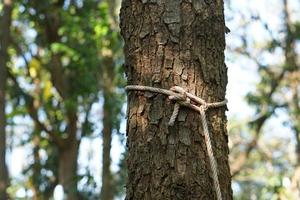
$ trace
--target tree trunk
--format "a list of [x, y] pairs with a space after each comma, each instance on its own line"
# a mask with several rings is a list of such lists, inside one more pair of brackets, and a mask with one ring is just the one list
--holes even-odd
[[12, 0], [4, 0], [3, 5], [3, 15], [1, 19], [0, 46], [0, 103], [0, 200], [4, 200], [8, 199], [6, 190], [9, 184], [8, 177], [8, 172], [6, 164], [6, 124], [5, 109], [6, 103], [5, 105], [6, 76], [7, 72], [6, 71], [6, 64], [9, 58], [8, 57], [7, 49], [8, 49], [10, 33], [11, 16], [12, 8]]
[[[111, 200], [113, 199], [111, 178], [112, 178], [110, 168], [111, 162], [110, 153], [111, 149], [112, 133], [112, 127], [109, 104], [109, 94], [104, 94], [104, 106], [103, 129], [103, 134], [102, 139], [103, 139], [102, 160], [102, 181], [101, 196], [100, 200]], [[105, 90], [104, 93], [106, 92]]]
[[61, 185], [62, 185], [64, 190], [64, 194], [66, 198], [66, 200], [77, 200], [78, 198], [77, 183], [77, 160], [78, 150], [79, 144], [77, 140], [72, 140], [74, 141], [70, 142], [69, 146], [64, 149], [63, 148], [60, 152], [59, 159], [59, 181]]
[[102, 158], [102, 184], [100, 200], [113, 200], [113, 194], [112, 175], [110, 169], [111, 163], [111, 159], [110, 155], [112, 138], [113, 124], [114, 117], [113, 106], [113, 91], [114, 85], [113, 81], [114, 77], [114, 63], [112, 55], [104, 57], [103, 62], [104, 68], [103, 75], [102, 80], [103, 78], [103, 91], [104, 101], [103, 110], [104, 114], [103, 119], [103, 133], [102, 137], [103, 141]]
[[[203, 98], [208, 102], [215, 102], [224, 100], [227, 82], [227, 69], [224, 63], [225, 31], [223, 1], [219, 0], [210, 1], [164, 0], [123, 0], [121, 11], [121, 33], [125, 41], [125, 69], [129, 85], [140, 85], [151, 86], [168, 89], [175, 85], [181, 86], [191, 93]], [[130, 200], [153, 199], [157, 200], [202, 199], [216, 199], [216, 192], [214, 191], [212, 175], [204, 139], [204, 135], [199, 114], [187, 108], [181, 108], [174, 126], [167, 126], [174, 106], [166, 96], [152, 93], [131, 91], [128, 95], [128, 119], [127, 123], [128, 149], [127, 165], [128, 169], [128, 177], [126, 199]], [[232, 200], [231, 179], [228, 161], [228, 139], [226, 127], [227, 120], [225, 114], [226, 107], [220, 107], [215, 109], [210, 109], [206, 111], [209, 129], [211, 133], [213, 150], [217, 161], [220, 186], [223, 199]]]
[[[114, 72], [115, 66], [113, 48], [111, 48], [109, 54], [103, 55], [103, 60], [102, 64], [104, 68], [103, 69], [102, 77], [103, 85], [103, 91], [104, 101], [103, 110], [104, 114], [103, 119], [103, 133], [102, 137], [103, 141], [102, 158], [102, 185], [100, 197], [101, 200], [113, 200], [116, 189], [115, 185], [113, 185], [112, 177], [112, 173], [110, 169], [111, 163], [111, 157], [110, 157], [113, 127], [113, 122], [116, 118], [119, 113], [113, 112], [113, 105], [115, 101], [114, 98], [114, 90], [116, 86], [114, 82], [114, 77], [115, 79]], [[109, 12], [110, 28], [115, 30], [117, 22], [117, 16], [115, 13], [116, 8], [116, 4], [117, 4], [115, 0], [106, 0], [109, 8]]]
[[[63, 186], [65, 198], [68, 200], [75, 200], [80, 199], [77, 186], [77, 164], [78, 154], [81, 138], [77, 138], [77, 107], [70, 104], [68, 108], [66, 105], [67, 120], [67, 137], [63, 139], [61, 146], [57, 144], [59, 148], [59, 155], [58, 178], [59, 183]], [[53, 53], [51, 57], [51, 66], [50, 71], [52, 83], [55, 88], [62, 98], [63, 102], [74, 101], [76, 100], [71, 98], [72, 92], [70, 89], [71, 83], [68, 81], [70, 80], [68, 74], [64, 70], [61, 61], [62, 60], [61, 55]], [[60, 42], [60, 36], [58, 33], [58, 31], [61, 26], [60, 9], [62, 9], [63, 0], [59, 4], [51, 4], [54, 6], [50, 9], [46, 9], [44, 13], [45, 17], [44, 21], [41, 25], [44, 31], [40, 33], [46, 40], [46, 46], [50, 47], [53, 43]], [[38, 5], [36, 9], [39, 10], [38, 7], [43, 5], [42, 4]]]
[[68, 137], [69, 137], [67, 141], [65, 141], [64, 145], [61, 149], [60, 147], [59, 156], [59, 182], [63, 187], [66, 200], [75, 200], [79, 199], [77, 187], [77, 163], [80, 140], [77, 140], [76, 136], [77, 128], [76, 124], [77, 122], [77, 118], [75, 114], [74, 113], [68, 115], [69, 122], [68, 125], [69, 125], [68, 132]]
[[42, 196], [42, 195], [39, 188], [40, 184], [41, 168], [39, 151], [40, 149], [40, 139], [39, 135], [35, 135], [33, 138], [33, 153], [34, 161], [33, 168], [32, 185], [33, 195], [32, 199], [35, 200], [40, 200]]

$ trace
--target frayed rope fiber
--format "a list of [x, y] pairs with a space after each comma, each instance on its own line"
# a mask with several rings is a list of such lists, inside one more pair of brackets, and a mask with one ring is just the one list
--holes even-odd
[[[139, 91], [147, 91], [167, 95], [170, 100], [175, 101], [173, 112], [171, 116], [168, 125], [173, 126], [175, 122], [179, 112], [180, 106], [184, 106], [194, 110], [200, 113], [201, 121], [204, 133], [206, 146], [210, 163], [213, 178], [214, 186], [218, 200], [222, 200], [222, 198], [219, 181], [218, 177], [217, 164], [216, 160], [213, 153], [211, 140], [209, 131], [205, 111], [210, 108], [214, 108], [224, 106], [228, 103], [226, 99], [224, 101], [212, 103], [208, 103], [199, 97], [187, 92], [182, 88], [178, 86], [173, 86], [170, 90], [153, 87], [145, 86], [133, 85], [129, 85], [125, 87], [126, 92], [132, 90]], [[191, 101], [195, 102], [195, 103], [201, 105], [199, 106], [191, 103]]]

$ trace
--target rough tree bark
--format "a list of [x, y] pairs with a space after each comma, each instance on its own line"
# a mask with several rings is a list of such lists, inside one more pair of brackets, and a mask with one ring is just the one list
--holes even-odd
[[[121, 33], [125, 42], [125, 69], [129, 85], [143, 85], [169, 89], [175, 85], [181, 86], [192, 93], [203, 98], [208, 102], [224, 101], [227, 82], [227, 69], [224, 63], [225, 33], [224, 13], [222, 0], [211, 0], [207, 1], [189, 0], [123, 0], [121, 11]], [[128, 176], [126, 200], [154, 199], [158, 200], [167, 199], [171, 200], [216, 199], [210, 167], [204, 140], [204, 136], [200, 120], [199, 114], [187, 108], [181, 108], [175, 125], [171, 128], [167, 125], [173, 109], [173, 104], [166, 96], [145, 92], [130, 91], [128, 95], [128, 119], [127, 123], [128, 147], [128, 156], [127, 160]], [[232, 199], [231, 181], [228, 160], [228, 139], [226, 127], [227, 120], [225, 114], [226, 107], [207, 110], [208, 122], [213, 141], [214, 154], [217, 160], [219, 180], [223, 199]]]
[[8, 199], [6, 190], [9, 184], [8, 177], [8, 172], [6, 164], [6, 133], [5, 128], [6, 128], [5, 105], [6, 76], [7, 72], [6, 69], [6, 65], [9, 58], [8, 57], [7, 49], [8, 49], [10, 33], [11, 18], [12, 8], [12, 0], [4, 0], [3, 5], [3, 14], [1, 18], [0, 30], [0, 200], [4, 200]]

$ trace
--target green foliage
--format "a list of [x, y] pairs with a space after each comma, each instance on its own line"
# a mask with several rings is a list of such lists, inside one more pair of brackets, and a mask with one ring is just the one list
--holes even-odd
[[[29, 129], [25, 134], [29, 135], [21, 143], [27, 151], [32, 151], [32, 158], [36, 149], [41, 155], [39, 159], [31, 159], [23, 171], [25, 180], [16, 180], [16, 186], [10, 188], [11, 197], [15, 197], [16, 191], [21, 188], [32, 191], [36, 186], [44, 196], [51, 194], [58, 180], [58, 156], [61, 150], [52, 138], [37, 121], [60, 138], [68, 138], [67, 133], [70, 113], [75, 113], [78, 118], [78, 132], [80, 136], [79, 140], [84, 137], [94, 136], [98, 131], [90, 115], [91, 107], [102, 99], [107, 98], [110, 115], [110, 121], [114, 132], [119, 132], [121, 119], [125, 115], [121, 112], [125, 97], [124, 90], [121, 89], [125, 84], [121, 63], [123, 62], [122, 49], [122, 43], [117, 28], [111, 25], [107, 3], [101, 1], [89, 0], [81, 2], [73, 1], [36, 1], [18, 0], [15, 4], [13, 19], [15, 23], [12, 28], [12, 43], [9, 52], [12, 59], [10, 65], [10, 78], [8, 83], [9, 103], [12, 109], [7, 116], [9, 125], [18, 127], [20, 124], [15, 123], [15, 118], [20, 116], [27, 117]], [[80, 191], [83, 198], [87, 199], [98, 196], [95, 190], [96, 183], [90, 172], [78, 176], [78, 182], [86, 179], [86, 186]], [[111, 59], [111, 65], [106, 64], [107, 59]], [[33, 143], [37, 138], [39, 143]], [[28, 150], [29, 143], [32, 150]]]

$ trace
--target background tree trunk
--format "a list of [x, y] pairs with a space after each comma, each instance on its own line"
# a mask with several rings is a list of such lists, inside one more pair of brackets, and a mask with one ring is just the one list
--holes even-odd
[[9, 183], [8, 178], [8, 172], [6, 164], [6, 130], [5, 132], [6, 127], [5, 106], [6, 106], [5, 101], [6, 79], [6, 65], [8, 61], [8, 55], [7, 51], [9, 43], [10, 31], [11, 18], [12, 8], [12, 0], [4, 0], [3, 5], [3, 15], [1, 19], [0, 34], [0, 91], [0, 200], [6, 200], [8, 199], [6, 191]]
[[103, 60], [104, 69], [103, 74], [103, 94], [104, 98], [103, 113], [104, 113], [103, 118], [103, 129], [102, 133], [103, 133], [102, 137], [103, 141], [102, 158], [102, 181], [101, 196], [101, 200], [113, 200], [113, 195], [112, 176], [110, 168], [111, 164], [111, 157], [110, 157], [112, 137], [114, 114], [112, 111], [113, 107], [112, 102], [113, 89], [114, 85], [113, 81], [114, 77], [114, 64], [113, 59], [110, 55], [110, 57], [105, 57]]
[[77, 140], [73, 140], [75, 141], [70, 142], [69, 146], [64, 149], [60, 151], [59, 162], [59, 180], [60, 184], [62, 184], [66, 198], [68, 200], [76, 200], [80, 197], [78, 197], [77, 184], [77, 158], [79, 145]]
[[40, 141], [39, 130], [36, 124], [35, 125], [35, 131], [33, 139], [32, 138], [33, 144], [33, 153], [34, 161], [33, 168], [32, 185], [33, 195], [32, 199], [35, 200], [40, 200], [42, 196], [42, 195], [39, 188], [41, 177], [40, 179], [41, 171], [41, 161], [39, 153], [40, 149]]
[[76, 114], [71, 111], [71, 114], [69, 111], [68, 116], [69, 123], [68, 125], [69, 127], [67, 131], [68, 132], [68, 136], [67, 140], [65, 140], [64, 144], [61, 148], [60, 146], [59, 161], [59, 183], [63, 186], [64, 192], [65, 195], [67, 200], [75, 200], [79, 199], [77, 185], [77, 164], [78, 154], [80, 143], [80, 139], [79, 141], [76, 137], [77, 129], [77, 118]]
[[[117, 116], [119, 113], [114, 112], [115, 92], [115, 88], [117, 87], [115, 79], [115, 72], [116, 64], [114, 56], [115, 53], [112, 46], [110, 50], [112, 52], [104, 56], [103, 57], [103, 63], [102, 61], [103, 69], [102, 75], [103, 87], [103, 95], [104, 99], [103, 112], [103, 133], [102, 137], [103, 141], [102, 154], [102, 185], [100, 197], [101, 200], [113, 200], [117, 189], [114, 183], [113, 179], [113, 175], [110, 168], [111, 164], [111, 145], [113, 133], [114, 121], [117, 120]], [[116, 0], [105, 0], [109, 8], [109, 16], [110, 28], [114, 31], [118, 25], [116, 11], [117, 4]]]
[[[144, 85], [170, 89], [174, 85], [180, 86], [192, 93], [203, 98], [208, 102], [224, 101], [227, 82], [227, 69], [224, 63], [225, 33], [224, 13], [222, 0], [204, 1], [166, 0], [155, 1], [143, 0], [123, 0], [121, 14], [121, 32], [125, 42], [125, 68], [129, 85]], [[173, 109], [173, 103], [168, 100], [166, 96], [150, 93], [131, 91], [128, 96], [128, 121], [127, 125], [128, 143], [128, 156], [127, 163], [128, 171], [127, 194], [126, 199], [130, 200], [153, 199], [216, 199], [216, 194], [213, 188], [213, 182], [202, 129], [199, 114], [187, 108], [180, 108], [179, 117], [172, 128], [167, 125]], [[218, 164], [219, 180], [223, 199], [232, 199], [231, 181], [228, 160], [228, 152], [225, 107], [207, 110], [207, 115], [209, 127], [212, 136], [214, 153]]]
[[[112, 125], [110, 117], [109, 99], [108, 94], [104, 94], [104, 106], [103, 130], [103, 134], [102, 139], [103, 139], [102, 160], [102, 181], [101, 196], [101, 200], [111, 200], [113, 199], [112, 188], [112, 183], [111, 178], [112, 180], [112, 175], [110, 170], [111, 160], [110, 153], [111, 149], [112, 133]], [[102, 92], [106, 92], [105, 90]]]
[[[78, 154], [81, 138], [77, 138], [77, 108], [74, 103], [76, 100], [71, 98], [72, 92], [70, 89], [70, 76], [63, 68], [61, 55], [53, 53], [51, 57], [51, 66], [50, 71], [52, 83], [55, 88], [64, 101], [62, 102], [73, 102], [66, 106], [67, 131], [67, 137], [63, 139], [59, 137], [60, 143], [58, 144], [59, 150], [59, 157], [58, 176], [59, 182], [63, 187], [65, 196], [67, 200], [75, 200], [79, 199], [79, 195], [77, 185], [77, 164]], [[56, 4], [49, 4], [52, 6], [51, 9], [38, 9], [42, 6], [42, 2], [36, 1], [36, 10], [39, 10], [46, 18], [39, 22], [41, 27], [44, 32], [38, 33], [45, 38], [45, 45], [50, 49], [51, 45], [58, 42], [59, 43], [61, 38], [58, 31], [62, 26], [62, 20], [60, 17], [60, 9], [62, 9], [63, 3], [65, 1], [60, 1]]]

